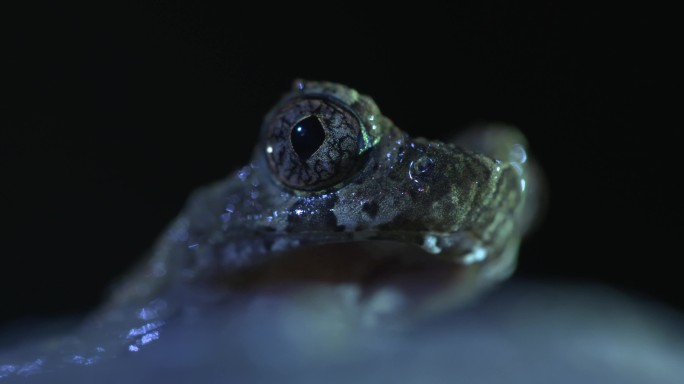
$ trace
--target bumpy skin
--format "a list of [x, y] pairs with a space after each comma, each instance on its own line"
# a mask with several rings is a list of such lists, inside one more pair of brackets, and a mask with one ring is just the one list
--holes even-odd
[[[526, 186], [524, 138], [511, 128], [492, 127], [476, 130], [461, 137], [487, 153], [475, 153], [453, 144], [410, 137], [382, 115], [373, 100], [339, 84], [297, 81], [292, 88], [265, 118], [260, 141], [249, 164], [227, 179], [197, 192], [138, 276], [125, 283], [116, 301], [126, 301], [135, 295], [148, 301], [152, 293], [169, 284], [200, 282], [218, 278], [229, 281], [245, 270], [293, 251], [315, 246], [365, 240], [384, 240], [422, 246], [426, 258], [432, 254], [451, 263], [486, 269], [480, 274], [488, 280], [499, 280], [511, 273], [527, 213], [524, 208]], [[268, 148], [277, 145], [289, 146], [288, 135], [272, 136], [278, 117], [303, 100], [326, 101], [354, 119], [359, 128], [357, 152], [352, 154], [354, 169], [332, 185], [312, 190], [303, 190], [290, 187], [279, 178], [271, 162], [282, 161], [283, 156]], [[329, 132], [323, 147], [336, 144]], [[486, 143], [479, 142], [483, 136], [491, 139]], [[326, 258], [325, 251], [315, 257]], [[300, 118], [308, 114], [299, 111]]]
[[[151, 256], [119, 284], [111, 300], [95, 314], [76, 336], [39, 347], [41, 357], [34, 360], [35, 349], [27, 350], [25, 358], [0, 366], [8, 375], [71, 363], [88, 365], [127, 350], [134, 352], [160, 337], [160, 329], [177, 317], [192, 316], [194, 309], [231, 301], [242, 287], [274, 282], [257, 271], [282, 271], [278, 283], [344, 283], [366, 287], [370, 284], [377, 290], [396, 283], [391, 272], [410, 277], [402, 300], [414, 295], [421, 304], [440, 296], [440, 304], [420, 307], [428, 309], [458, 303], [460, 299], [510, 275], [515, 263], [518, 245], [531, 213], [525, 207], [525, 197], [534, 183], [526, 179], [524, 139], [515, 129], [492, 126], [466, 132], [456, 141], [482, 152], [472, 152], [455, 144], [411, 138], [380, 113], [372, 99], [340, 84], [296, 81], [293, 88], [265, 118], [260, 139], [250, 163], [225, 180], [198, 190], [153, 250]], [[325, 129], [325, 139], [318, 150], [305, 160], [294, 151], [290, 131], [298, 121], [313, 115]], [[328, 264], [335, 273], [358, 261], [371, 264], [371, 268], [353, 268], [341, 278], [320, 271]], [[429, 291], [417, 289], [438, 281]], [[299, 260], [292, 268], [282, 261]], [[410, 313], [426, 312], [413, 306]], [[299, 273], [305, 270], [307, 282]], [[320, 265], [310, 271], [310, 264]]]

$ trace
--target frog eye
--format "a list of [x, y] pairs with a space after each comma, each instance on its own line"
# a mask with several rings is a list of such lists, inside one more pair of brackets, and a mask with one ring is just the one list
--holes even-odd
[[324, 189], [342, 181], [351, 174], [358, 164], [363, 143], [360, 123], [354, 114], [337, 104], [324, 99], [301, 99], [288, 104], [275, 113], [274, 117], [267, 122], [265, 151], [271, 170], [282, 183], [291, 188], [308, 191]]

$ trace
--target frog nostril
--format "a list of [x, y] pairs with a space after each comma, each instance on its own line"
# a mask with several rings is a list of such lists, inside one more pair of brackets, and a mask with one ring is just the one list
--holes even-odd
[[310, 158], [322, 145], [326, 137], [325, 130], [319, 120], [316, 116], [310, 116], [301, 120], [295, 124], [291, 132], [290, 139], [293, 149], [300, 159], [304, 162]]

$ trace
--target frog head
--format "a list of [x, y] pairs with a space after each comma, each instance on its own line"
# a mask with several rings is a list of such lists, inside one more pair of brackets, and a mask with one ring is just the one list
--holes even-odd
[[197, 192], [172, 231], [184, 246], [182, 254], [184, 274], [195, 278], [209, 276], [231, 282], [287, 280], [360, 281], [385, 284], [389, 280], [445, 275], [463, 280], [464, 272], [471, 281], [496, 281], [508, 276], [514, 267], [521, 230], [520, 219], [525, 195], [524, 158], [500, 155], [500, 149], [477, 153], [454, 144], [409, 137], [384, 116], [371, 98], [343, 85], [324, 82], [296, 81], [293, 87], [266, 116], [251, 162], [227, 179]]

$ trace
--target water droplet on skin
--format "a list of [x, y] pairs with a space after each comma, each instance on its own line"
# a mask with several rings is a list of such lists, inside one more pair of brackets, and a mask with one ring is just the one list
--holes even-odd
[[524, 148], [521, 144], [514, 144], [509, 153], [509, 158], [511, 162], [514, 162], [522, 164], [526, 162], [527, 158], [527, 156], [526, 152]]
[[427, 173], [431, 169], [434, 162], [430, 157], [425, 156], [421, 156], [416, 160], [411, 162], [409, 172], [409, 176], [412, 180], [417, 181], [416, 178], [423, 174]]
[[480, 262], [484, 261], [487, 257], [487, 251], [482, 247], [477, 246], [473, 248], [471, 252], [463, 256], [462, 261], [465, 265], [469, 265]]
[[250, 174], [250, 170], [248, 167], [244, 167], [238, 171], [238, 176], [241, 181], [245, 181], [246, 179]]
[[423, 173], [427, 172], [432, 166], [434, 162], [431, 158], [424, 156], [423, 156], [414, 162], [413, 166], [418, 172]]
[[422, 245], [423, 249], [432, 254], [436, 254], [440, 253], [442, 249], [441, 248], [438, 244], [438, 241], [436, 236], [432, 235], [426, 235], [423, 241]]

